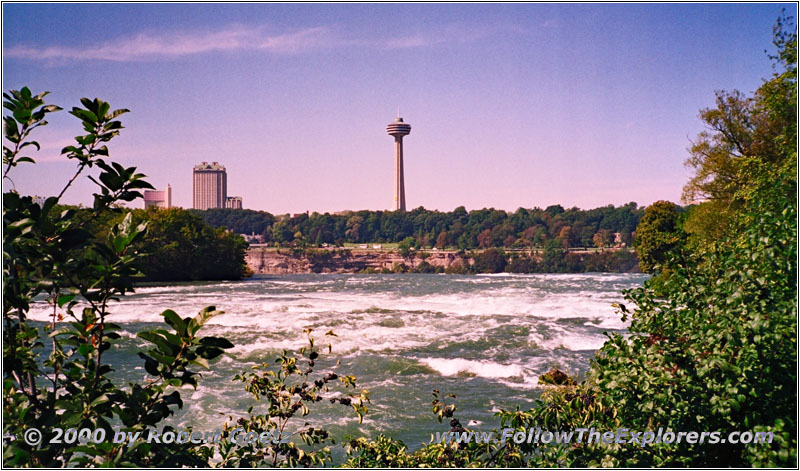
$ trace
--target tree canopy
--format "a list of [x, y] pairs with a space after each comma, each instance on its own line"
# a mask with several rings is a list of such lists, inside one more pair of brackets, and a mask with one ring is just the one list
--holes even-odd
[[631, 245], [635, 229], [643, 212], [635, 202], [618, 207], [610, 205], [589, 210], [574, 208], [566, 210], [560, 206], [551, 206], [544, 210], [520, 208], [513, 212], [487, 208], [467, 212], [462, 206], [450, 212], [427, 210], [421, 207], [410, 211], [348, 211], [336, 214], [318, 213], [276, 216], [266, 212], [243, 210], [218, 210], [193, 211], [214, 227], [225, 227], [239, 233], [247, 234], [254, 232], [264, 235], [266, 241], [283, 245], [301, 241], [317, 244], [369, 243], [398, 243], [411, 236], [419, 247], [430, 248], [435, 246], [465, 249], [497, 247], [543, 247], [546, 240], [557, 240], [565, 247], [594, 247], [596, 234], [602, 231], [603, 240], [618, 232], [624, 244]]

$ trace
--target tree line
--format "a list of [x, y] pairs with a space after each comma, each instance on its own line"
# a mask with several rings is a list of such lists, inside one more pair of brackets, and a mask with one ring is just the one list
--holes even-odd
[[398, 243], [410, 237], [417, 247], [470, 249], [496, 247], [543, 248], [548, 241], [555, 241], [563, 247], [608, 247], [619, 244], [632, 245], [635, 229], [644, 211], [634, 202], [618, 207], [612, 205], [588, 210], [575, 208], [565, 209], [560, 205], [530, 209], [520, 208], [513, 212], [490, 208], [468, 211], [462, 206], [450, 212], [441, 212], [420, 207], [410, 211], [346, 211], [338, 214], [320, 213], [275, 216], [267, 212], [250, 210], [208, 209], [204, 211], [192, 210], [213, 227], [224, 227], [241, 234], [261, 234], [266, 242], [281, 246], [357, 243]]

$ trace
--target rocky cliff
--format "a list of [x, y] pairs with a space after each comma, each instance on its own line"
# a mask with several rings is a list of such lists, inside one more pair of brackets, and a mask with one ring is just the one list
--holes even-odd
[[454, 264], [468, 265], [472, 260], [462, 258], [454, 252], [428, 252], [424, 254], [414, 254], [404, 257], [395, 252], [372, 251], [366, 250], [312, 250], [304, 252], [293, 252], [289, 249], [260, 248], [249, 248], [246, 254], [247, 265], [254, 273], [263, 274], [326, 273], [354, 273], [372, 270], [376, 271], [393, 270], [404, 265], [409, 269], [414, 269], [424, 262], [434, 267], [447, 268]]

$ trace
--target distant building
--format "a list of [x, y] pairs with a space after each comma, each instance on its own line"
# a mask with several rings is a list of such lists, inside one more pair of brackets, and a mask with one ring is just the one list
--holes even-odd
[[240, 236], [244, 238], [248, 243], [253, 244], [260, 244], [264, 243], [264, 236], [261, 234], [256, 234], [252, 231], [251, 234], [240, 234]]
[[227, 207], [227, 176], [225, 167], [216, 162], [203, 162], [199, 165], [196, 165], [193, 169], [193, 208], [202, 210]]
[[168, 183], [164, 190], [144, 190], [144, 208], [147, 209], [151, 207], [155, 207], [164, 209], [168, 209], [172, 207], [171, 200], [171, 187]]
[[237, 197], [227, 197], [225, 207], [229, 209], [241, 209], [243, 208], [242, 197], [241, 197], [235, 196]]
[[48, 197], [44, 197], [36, 195], [37, 196], [33, 196], [32, 199], [33, 203], [38, 205], [42, 208], [44, 204], [47, 198]]

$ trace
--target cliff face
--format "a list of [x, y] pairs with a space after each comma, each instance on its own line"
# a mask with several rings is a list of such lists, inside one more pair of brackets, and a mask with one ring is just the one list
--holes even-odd
[[[257, 274], [355, 273], [364, 272], [402, 272], [431, 273], [435, 272], [462, 273], [474, 272], [468, 266], [475, 265], [484, 252], [477, 252], [465, 257], [453, 251], [432, 251], [412, 253], [405, 257], [396, 252], [358, 249], [317, 249], [299, 250], [252, 247], [247, 250], [246, 261], [250, 270]], [[550, 261], [544, 260], [541, 252], [510, 254], [507, 260], [506, 271], [516, 273], [565, 273], [610, 272], [615, 273], [638, 272], [638, 262], [635, 253], [616, 249], [602, 251], [572, 250], [562, 252], [558, 258]], [[502, 266], [490, 265], [484, 260], [478, 271], [502, 270]]]
[[339, 251], [311, 251], [306, 254], [293, 255], [289, 249], [280, 250], [259, 248], [249, 248], [246, 254], [246, 261], [248, 266], [254, 273], [263, 274], [327, 273], [355, 273], [369, 269], [377, 271], [386, 270], [392, 270], [396, 265], [404, 264], [410, 269], [415, 268], [424, 261], [434, 267], [441, 267], [446, 268], [455, 263], [467, 265], [470, 261], [458, 256], [453, 252], [428, 252], [426, 259], [417, 254], [412, 254], [405, 258], [397, 253], [359, 250]]

